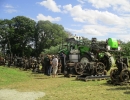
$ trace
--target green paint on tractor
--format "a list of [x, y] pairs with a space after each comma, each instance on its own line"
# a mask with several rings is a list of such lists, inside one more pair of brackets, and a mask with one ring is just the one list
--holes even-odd
[[86, 46], [80, 46], [78, 47], [80, 51], [80, 55], [84, 55], [85, 53], [90, 51], [90, 48]]
[[109, 48], [117, 49], [118, 47], [118, 41], [114, 38], [109, 38], [107, 42], [109, 43], [107, 44], [111, 47]]

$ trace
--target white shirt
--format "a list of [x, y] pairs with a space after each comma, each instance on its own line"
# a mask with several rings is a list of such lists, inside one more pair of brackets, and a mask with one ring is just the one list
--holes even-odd
[[58, 59], [56, 58], [55, 57], [52, 61], [52, 66], [58, 66]]

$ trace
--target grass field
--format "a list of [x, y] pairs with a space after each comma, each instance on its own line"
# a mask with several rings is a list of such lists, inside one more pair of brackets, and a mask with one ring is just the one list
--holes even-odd
[[42, 98], [37, 99], [40, 100], [129, 100], [130, 98], [130, 87], [129, 85], [123, 86], [114, 86], [110, 84], [109, 83], [108, 85], [106, 80], [98, 81], [90, 81], [86, 82], [80, 81], [75, 80], [75, 77], [70, 78], [66, 78], [61, 75], [60, 75], [56, 78], [51, 78], [53, 77], [46, 76], [43, 74], [32, 74], [31, 71], [22, 71], [16, 68], [9, 68], [0, 66], [0, 89], [8, 88], [9, 89], [15, 89], [19, 91], [38, 91], [45, 92], [45, 96]]

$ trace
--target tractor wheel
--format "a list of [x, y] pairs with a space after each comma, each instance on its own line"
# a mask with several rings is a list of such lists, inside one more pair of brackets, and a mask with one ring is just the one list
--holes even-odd
[[82, 63], [78, 62], [77, 64], [76, 62], [75, 71], [76, 73], [80, 75], [83, 74], [84, 70], [84, 65]]
[[96, 65], [96, 73], [97, 75], [101, 75], [104, 74], [105, 66], [102, 62], [98, 62]]
[[118, 74], [117, 76], [118, 69], [112, 69], [110, 72], [110, 77], [112, 81], [118, 80], [117, 79]]
[[111, 68], [111, 67], [115, 65], [115, 61], [111, 54], [109, 52], [105, 52], [104, 56], [101, 62], [104, 63], [105, 67], [106, 65], [105, 70], [109, 71]]
[[122, 82], [127, 81], [129, 81], [130, 77], [130, 73], [129, 70], [125, 69], [123, 70], [122, 70], [120, 74], [120, 78]]

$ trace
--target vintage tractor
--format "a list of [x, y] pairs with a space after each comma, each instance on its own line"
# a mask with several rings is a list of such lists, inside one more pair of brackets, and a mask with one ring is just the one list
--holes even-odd
[[103, 42], [98, 42], [96, 38], [92, 38], [91, 42], [89, 43], [85, 43], [82, 37], [81, 37], [76, 36], [72, 37], [67, 40], [68, 44], [66, 44], [64, 49], [62, 49], [59, 51], [60, 57], [63, 63], [62, 63], [64, 71], [64, 75], [66, 76], [75, 75], [80, 75], [84, 74], [89, 75], [97, 75], [106, 74], [107, 71], [110, 70], [111, 67], [114, 66], [115, 62], [113, 56], [108, 52], [111, 51], [119, 51], [120, 49], [120, 48], [116, 39], [110, 38], [107, 41]]
[[110, 72], [110, 76], [111, 80], [107, 82], [110, 82], [115, 85], [119, 85], [117, 84], [121, 85], [125, 83], [129, 83], [130, 79], [130, 70], [128, 69], [129, 65], [129, 59], [128, 58], [124, 58], [120, 56], [118, 56], [116, 60], [116, 66], [117, 68], [116, 69], [112, 69]]

